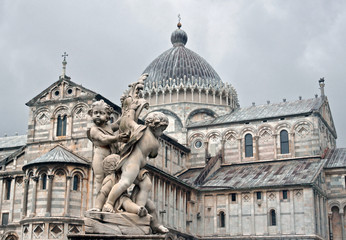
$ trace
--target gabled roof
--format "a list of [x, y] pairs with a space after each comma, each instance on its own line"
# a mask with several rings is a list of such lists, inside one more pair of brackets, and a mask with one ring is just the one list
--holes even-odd
[[203, 126], [210, 125], [216, 125], [225, 123], [240, 122], [244, 122], [253, 120], [257, 120], [274, 118], [278, 118], [288, 116], [300, 115], [305, 114], [311, 113], [319, 110], [323, 102], [322, 98], [318, 97], [319, 98], [305, 99], [299, 100], [291, 102], [285, 102], [254, 106], [243, 108], [239, 108], [231, 113], [224, 115], [212, 120], [191, 124], [187, 127]]
[[75, 164], [90, 165], [90, 164], [87, 160], [82, 158], [83, 157], [78, 156], [69, 150], [60, 145], [57, 145], [48, 152], [37, 158], [24, 165], [23, 168], [24, 169], [30, 166], [38, 164], [62, 163], [71, 164]]
[[[313, 183], [317, 174], [322, 170], [325, 160], [317, 158], [311, 158], [309, 159], [303, 159], [283, 160], [263, 162], [259, 162], [244, 164], [238, 164], [223, 166], [218, 169], [215, 173], [206, 179], [199, 187], [211, 189], [223, 188], [234, 189], [246, 189], [261, 188], [300, 185], [304, 185]], [[192, 184], [202, 169], [192, 169], [182, 174], [179, 178], [187, 183]]]
[[8, 148], [12, 148], [19, 147], [26, 145], [27, 141], [27, 135], [21, 135], [17, 136], [14, 136], [0, 137], [0, 149]]
[[339, 168], [346, 167], [346, 148], [336, 148], [338, 149], [333, 149], [331, 150], [326, 158], [327, 158], [327, 162], [326, 163], [325, 168]]
[[[25, 104], [28, 106], [32, 106], [39, 102], [40, 99], [50, 93], [51, 90], [54, 89], [62, 83], [64, 82], [68, 84], [69, 86], [73, 87], [77, 87], [79, 88], [85, 93], [84, 96], [88, 95], [93, 97], [97, 94], [91, 90], [86, 88], [71, 81], [69, 77], [65, 76], [65, 78], [61, 78], [57, 81], [52, 84], [35, 97]], [[76, 98], [77, 97], [72, 98], [75, 100]]]

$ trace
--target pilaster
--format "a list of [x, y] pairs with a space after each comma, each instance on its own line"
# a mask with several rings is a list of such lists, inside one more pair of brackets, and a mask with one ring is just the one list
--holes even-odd
[[64, 215], [67, 216], [69, 216], [70, 212], [70, 200], [71, 186], [71, 182], [72, 176], [68, 176], [66, 177], [67, 179], [66, 196], [65, 203]]
[[48, 190], [46, 206], [46, 211], [45, 216], [47, 217], [51, 216], [51, 212], [52, 196], [52, 187], [53, 183], [54, 175], [48, 175]]
[[32, 199], [32, 205], [31, 210], [30, 217], [34, 217], [36, 214], [36, 209], [37, 193], [37, 189], [38, 177], [36, 176], [35, 176], [31, 177], [31, 178], [33, 182]]

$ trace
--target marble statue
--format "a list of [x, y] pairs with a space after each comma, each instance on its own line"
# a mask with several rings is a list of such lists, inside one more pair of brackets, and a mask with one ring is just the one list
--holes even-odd
[[[133, 218], [132, 222], [137, 222], [145, 225], [141, 218], [149, 218], [151, 231], [159, 233], [167, 233], [169, 230], [159, 223], [155, 205], [148, 197], [152, 187], [151, 181], [148, 170], [144, 169], [147, 157], [154, 158], [158, 155], [158, 151], [160, 146], [158, 139], [161, 136], [168, 125], [168, 119], [163, 113], [155, 112], [148, 114], [145, 120], [145, 125], [138, 123], [138, 118], [144, 108], [148, 108], [149, 104], [142, 98], [141, 94], [147, 74], [143, 74], [137, 82], [129, 85], [129, 90], [121, 97], [122, 109], [122, 115], [113, 125], [108, 122], [113, 109], [102, 100], [98, 101], [93, 104], [89, 114], [92, 117], [94, 124], [88, 131], [88, 136], [94, 145], [94, 155], [92, 164], [92, 168], [95, 176], [95, 182], [97, 194], [95, 205], [87, 214], [86, 226], [92, 229], [92, 233], [102, 230], [105, 219], [111, 219], [107, 226], [107, 233], [114, 231], [118, 233], [118, 231], [114, 224], [121, 224], [116, 217], [108, 214], [119, 214], [127, 219]], [[133, 188], [132, 193], [127, 190], [132, 186]], [[94, 222], [99, 218], [102, 222]], [[131, 228], [128, 228], [131, 234]]]
[[94, 154], [92, 163], [92, 167], [95, 177], [96, 192], [99, 192], [104, 178], [103, 162], [104, 158], [111, 154], [114, 154], [118, 152], [117, 145], [118, 141], [127, 141], [128, 137], [125, 133], [121, 133], [115, 132], [118, 128], [117, 124], [112, 125], [108, 124], [110, 118], [110, 114], [114, 111], [111, 107], [102, 100], [93, 103], [91, 109], [87, 112], [92, 118], [94, 124], [87, 132], [88, 138], [93, 142], [94, 148]]

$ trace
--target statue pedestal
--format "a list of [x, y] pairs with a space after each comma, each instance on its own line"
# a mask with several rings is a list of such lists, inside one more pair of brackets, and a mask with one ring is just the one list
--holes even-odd
[[84, 215], [85, 215], [84, 221], [85, 223], [85, 233], [94, 234], [119, 235], [147, 235], [151, 233], [150, 224], [151, 218], [151, 214], [144, 217], [139, 217], [138, 215], [130, 213], [115, 213], [87, 211]]

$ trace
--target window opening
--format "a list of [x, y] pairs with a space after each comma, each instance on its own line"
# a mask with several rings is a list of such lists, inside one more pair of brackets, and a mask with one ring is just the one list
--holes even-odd
[[41, 186], [42, 190], [45, 190], [47, 187], [47, 176], [45, 173], [41, 175]]
[[272, 226], [276, 226], [276, 214], [275, 210], [272, 209], [270, 212], [270, 225]]
[[12, 179], [7, 178], [6, 181], [6, 189], [5, 196], [5, 200], [10, 200], [11, 190], [11, 185]]
[[56, 136], [66, 136], [66, 131], [67, 121], [67, 117], [65, 114], [64, 116], [58, 115], [57, 122], [57, 131]]
[[5, 225], [3, 226], [8, 225], [9, 213], [3, 213], [2, 216], [2, 225]]
[[256, 194], [257, 200], [261, 200], [262, 199], [261, 192], [256, 192]]
[[78, 191], [79, 189], [79, 176], [77, 175], [75, 175], [73, 179], [73, 189], [74, 191]]
[[245, 157], [253, 157], [253, 139], [251, 134], [246, 134], [245, 137]]
[[224, 228], [225, 226], [225, 214], [222, 210], [219, 214], [219, 226], [220, 228]]
[[283, 195], [283, 199], [288, 199], [288, 190], [284, 190], [282, 191]]
[[232, 202], [236, 202], [236, 193], [232, 193], [231, 196]]
[[289, 145], [288, 132], [286, 130], [282, 130], [280, 133], [280, 144], [281, 154], [285, 154], [289, 153]]

